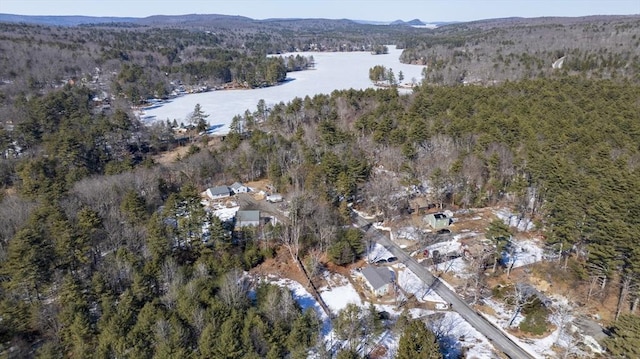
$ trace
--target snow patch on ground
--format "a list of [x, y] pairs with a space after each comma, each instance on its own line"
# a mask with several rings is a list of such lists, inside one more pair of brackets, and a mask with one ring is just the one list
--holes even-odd
[[541, 244], [535, 240], [529, 239], [528, 240], [514, 241], [514, 244], [516, 247], [514, 252], [515, 260], [513, 267], [519, 267], [531, 264], [542, 261], [544, 251]]
[[408, 294], [413, 294], [419, 302], [424, 302], [447, 303], [410, 270], [402, 264], [398, 264], [397, 266], [399, 274], [398, 275], [398, 285]]
[[225, 208], [217, 209], [213, 211], [212, 212], [213, 215], [219, 218], [222, 222], [233, 219], [236, 215], [236, 213], [239, 209], [240, 208], [238, 205], [237, 207]]
[[417, 241], [420, 237], [420, 230], [415, 227], [405, 227], [397, 230], [396, 234], [396, 238], [406, 239], [408, 240]]
[[[536, 358], [554, 358], [558, 354], [551, 349], [556, 340], [558, 335], [558, 329], [543, 338], [533, 339], [521, 339], [503, 330], [508, 327], [513, 311], [506, 308], [504, 304], [495, 301], [491, 299], [484, 299], [484, 304], [490, 307], [495, 311], [495, 315], [491, 315], [484, 313], [481, 314], [499, 328], [516, 343]], [[521, 314], [518, 314], [513, 323], [513, 327], [517, 327], [524, 318]], [[553, 316], [550, 321], [554, 322]]]
[[518, 231], [524, 232], [533, 230], [535, 226], [530, 218], [521, 218], [517, 215], [512, 213], [509, 209], [505, 208], [499, 208], [501, 209], [493, 210], [494, 214], [506, 224], [511, 227], [517, 228]]
[[394, 257], [394, 255], [390, 252], [383, 246], [377, 243], [374, 243], [371, 247], [368, 254], [367, 255], [367, 261], [370, 263], [375, 263], [376, 261], [385, 260], [389, 258]]
[[494, 350], [492, 345], [487, 338], [475, 329], [456, 312], [445, 312], [443, 318], [432, 323], [431, 328], [441, 339], [441, 343], [444, 343], [450, 353], [461, 353], [463, 347], [467, 349], [466, 358], [490, 358], [494, 357]]
[[345, 280], [341, 281], [344, 284], [337, 286], [326, 286], [319, 289], [320, 295], [331, 311], [332, 313], [336, 314], [341, 310], [345, 308], [348, 304], [352, 303], [360, 306], [364, 305], [359, 295], [351, 283], [345, 278], [339, 275], [333, 274], [331, 279], [335, 281], [339, 276]]

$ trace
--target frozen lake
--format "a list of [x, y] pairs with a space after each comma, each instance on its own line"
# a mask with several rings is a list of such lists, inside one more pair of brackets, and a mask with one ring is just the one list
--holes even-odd
[[389, 46], [389, 53], [384, 55], [373, 55], [368, 52], [333, 52], [329, 53], [315, 52], [303, 52], [298, 54], [305, 56], [313, 56], [315, 63], [315, 69], [288, 73], [288, 81], [280, 85], [271, 87], [246, 90], [224, 90], [185, 95], [171, 100], [159, 107], [147, 110], [143, 113], [144, 122], [163, 121], [176, 119], [178, 123], [182, 122], [187, 123], [186, 119], [193, 110], [196, 104], [200, 104], [204, 112], [209, 115], [207, 119], [210, 125], [220, 127], [215, 133], [222, 134], [228, 133], [231, 120], [235, 115], [242, 114], [247, 110], [254, 112], [259, 99], [263, 99], [269, 107], [280, 102], [286, 103], [297, 97], [303, 98], [307, 95], [311, 97], [317, 94], [328, 94], [335, 90], [350, 89], [363, 89], [375, 87], [369, 78], [369, 69], [379, 64], [392, 69], [397, 78], [399, 71], [403, 72], [404, 78], [403, 83], [411, 83], [412, 79], [420, 82], [423, 66], [402, 64], [398, 59], [402, 51], [397, 49], [393, 46]]

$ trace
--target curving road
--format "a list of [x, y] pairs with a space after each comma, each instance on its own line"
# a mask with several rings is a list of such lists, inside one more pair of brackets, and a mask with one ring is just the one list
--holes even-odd
[[508, 337], [498, 328], [492, 323], [480, 315], [458, 296], [455, 292], [450, 289], [414, 259], [410, 257], [407, 253], [380, 231], [374, 228], [369, 221], [355, 213], [352, 213], [352, 217], [355, 224], [363, 231], [369, 234], [375, 239], [377, 243], [383, 246], [398, 258], [399, 261], [403, 263], [427, 285], [431, 288], [443, 299], [451, 304], [452, 309], [460, 314], [466, 321], [487, 338], [493, 344], [495, 348], [501, 351], [509, 357], [515, 359], [531, 359], [535, 358]]

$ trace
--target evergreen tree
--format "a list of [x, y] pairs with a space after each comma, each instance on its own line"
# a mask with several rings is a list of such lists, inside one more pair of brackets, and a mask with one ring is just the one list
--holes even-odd
[[442, 357], [440, 350], [439, 345], [433, 332], [427, 328], [424, 322], [420, 320], [412, 320], [405, 329], [400, 339], [396, 359], [441, 359]]
[[242, 323], [237, 313], [227, 319], [222, 325], [220, 329], [220, 333], [215, 342], [214, 357], [224, 359], [241, 359], [245, 352], [241, 339], [242, 327]]
[[189, 115], [189, 122], [194, 125], [197, 131], [201, 132], [206, 130], [208, 126], [206, 119], [209, 115], [204, 113], [200, 104], [199, 103], [195, 105], [193, 112]]
[[628, 359], [640, 357], [640, 316], [629, 314], [620, 316], [611, 329], [613, 335], [609, 338], [605, 339], [605, 344], [609, 352], [616, 358], [628, 358]]
[[122, 200], [120, 207], [121, 211], [126, 215], [128, 220], [132, 223], [140, 223], [146, 220], [147, 215], [146, 208], [146, 203], [143, 197], [133, 190], [127, 191]]

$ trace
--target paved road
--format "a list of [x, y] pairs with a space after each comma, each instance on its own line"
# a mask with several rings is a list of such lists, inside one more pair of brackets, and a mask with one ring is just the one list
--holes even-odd
[[431, 288], [444, 300], [452, 304], [452, 310], [457, 312], [472, 326], [491, 341], [494, 347], [513, 359], [533, 359], [534, 357], [510, 339], [499, 329], [486, 319], [480, 315], [443, 283], [396, 244], [389, 239], [386, 235], [372, 226], [370, 222], [357, 214], [353, 213], [352, 217], [356, 225], [362, 230], [369, 234], [381, 245], [391, 252], [427, 285]]

